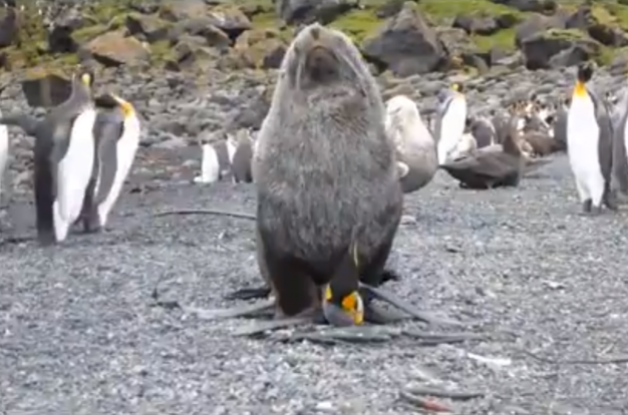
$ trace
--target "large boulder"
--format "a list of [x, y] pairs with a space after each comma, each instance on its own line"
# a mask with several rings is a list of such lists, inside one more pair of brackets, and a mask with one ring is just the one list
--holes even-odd
[[137, 13], [130, 13], [126, 18], [125, 23], [129, 34], [141, 40], [147, 41], [151, 43], [167, 39], [172, 24], [169, 22], [162, 19], [155, 15], [148, 15]]
[[286, 23], [291, 25], [300, 23], [307, 24], [317, 21], [326, 24], [333, 21], [339, 16], [360, 5], [357, 0], [275, 0], [275, 4], [278, 16]]
[[0, 48], [6, 47], [12, 45], [18, 40], [19, 30], [19, 20], [17, 11], [12, 7], [5, 7], [0, 10]]
[[524, 55], [526, 67], [531, 70], [574, 65], [590, 59], [599, 53], [601, 45], [577, 30], [565, 30], [551, 29], [544, 32], [536, 34], [523, 40], [522, 45], [522, 51]]
[[125, 36], [125, 31], [119, 30], [105, 33], [95, 38], [83, 46], [83, 50], [97, 61], [106, 66], [134, 65], [148, 62], [150, 58], [150, 51], [142, 42], [131, 36]]
[[566, 23], [567, 28], [579, 29], [589, 34], [590, 37], [607, 46], [622, 47], [628, 45], [628, 37], [622, 28], [618, 26], [617, 18], [602, 6], [597, 5], [582, 4], [578, 8], [568, 19]]
[[415, 74], [424, 74], [435, 70], [445, 63], [447, 58], [444, 47], [438, 38], [436, 31], [429, 25], [414, 3], [406, 2], [400, 12], [383, 25], [378, 34], [371, 38], [366, 39], [363, 45], [363, 53], [367, 59], [378, 66], [390, 69], [395, 75], [403, 77]]
[[562, 19], [556, 16], [552, 16], [550, 17], [539, 14], [532, 14], [515, 28], [515, 44], [517, 47], [521, 47], [522, 41], [550, 29], [566, 29], [566, 22]]
[[34, 107], [48, 108], [56, 106], [67, 100], [71, 92], [71, 82], [69, 77], [62, 73], [41, 68], [34, 68], [26, 72], [25, 76], [21, 83], [22, 90], [29, 106]]

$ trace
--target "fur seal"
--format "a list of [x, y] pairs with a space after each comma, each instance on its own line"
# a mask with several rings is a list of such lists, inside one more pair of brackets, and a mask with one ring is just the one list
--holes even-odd
[[510, 120], [510, 132], [501, 145], [495, 145], [476, 150], [470, 154], [457, 160], [452, 161], [440, 166], [454, 178], [458, 180], [462, 188], [475, 189], [488, 189], [505, 186], [518, 186], [525, 164], [520, 145], [520, 136], [518, 130], [520, 116], [514, 114]]
[[438, 163], [443, 164], [448, 160], [452, 151], [456, 148], [464, 132], [467, 118], [467, 104], [462, 85], [454, 84], [439, 108], [435, 126], [437, 141]]
[[115, 107], [112, 111], [99, 111], [94, 126], [94, 135], [96, 143], [96, 151], [92, 175], [85, 196], [82, 212], [83, 227], [86, 232], [97, 232], [106, 226], [110, 212], [117, 200], [123, 187], [124, 182], [130, 172], [140, 141], [140, 134], [141, 124], [135, 109], [131, 103], [112, 93], [108, 93], [108, 97]]
[[92, 96], [91, 89], [94, 77], [92, 72], [86, 71], [73, 76], [71, 95], [65, 102], [50, 110], [42, 121], [24, 114], [2, 117], [0, 124], [20, 126], [27, 134], [35, 137], [34, 156], [34, 165], [35, 195], [37, 232], [40, 243], [47, 245], [65, 240], [71, 226], [80, 216], [84, 199], [93, 168], [95, 149], [93, 129], [96, 117], [96, 110]]
[[387, 101], [385, 125], [387, 135], [394, 141], [397, 150], [398, 162], [401, 166], [401, 182], [404, 193], [409, 193], [419, 190], [431, 181], [438, 167], [436, 145], [432, 136], [423, 121], [416, 105], [409, 97], [398, 95]]
[[567, 126], [568, 154], [570, 164], [576, 182], [576, 186], [582, 207], [583, 213], [600, 213], [603, 204], [614, 211], [617, 207], [611, 197], [612, 149], [613, 145], [612, 128], [606, 106], [586, 84], [592, 77], [594, 71], [593, 64], [588, 62], [578, 65], [576, 84], [574, 88], [568, 113]]
[[[362, 324], [358, 306], [363, 307], [363, 321], [387, 321], [371, 301], [378, 288], [391, 274], [385, 267], [400, 221], [403, 205], [403, 193], [399, 178], [394, 142], [386, 135], [384, 104], [375, 81], [354, 43], [342, 32], [313, 23], [300, 30], [285, 53], [269, 111], [259, 132], [253, 166], [257, 195], [256, 236], [259, 271], [271, 288], [274, 299], [260, 305], [258, 310], [275, 308], [275, 327], [311, 322], [324, 314], [325, 302], [335, 301], [338, 310], [354, 325]], [[359, 270], [359, 293], [352, 273], [344, 273], [340, 279], [334, 279], [353, 243], [358, 246], [360, 260], [354, 264]], [[237, 312], [226, 312], [230, 317], [243, 314]], [[412, 316], [422, 319], [421, 313], [411, 312]]]

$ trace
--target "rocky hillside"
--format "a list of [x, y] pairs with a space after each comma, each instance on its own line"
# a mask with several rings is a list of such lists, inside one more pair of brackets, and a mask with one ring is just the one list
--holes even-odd
[[13, 1], [14, 6], [5, 6], [0, 17], [0, 69], [14, 73], [24, 71], [33, 91], [29, 98], [31, 105], [46, 105], [63, 97], [65, 88], [57, 87], [55, 82], [43, 88], [54, 98], [39, 100], [40, 79], [55, 80], [77, 64], [89, 62], [98, 68], [124, 67], [133, 72], [160, 69], [171, 71], [230, 72], [245, 69], [272, 69], [279, 65], [288, 42], [300, 25], [316, 20], [341, 29], [353, 36], [375, 72], [389, 71], [399, 77], [453, 69], [482, 72], [498, 67], [538, 69], [567, 66], [589, 58], [623, 69], [628, 56], [628, 0], [583, 1], [571, 0], [417, 0], [280, 0], [275, 4], [270, 0], [240, 0], [225, 2], [206, 0], [98, 0], [83, 2], [58, 1]]

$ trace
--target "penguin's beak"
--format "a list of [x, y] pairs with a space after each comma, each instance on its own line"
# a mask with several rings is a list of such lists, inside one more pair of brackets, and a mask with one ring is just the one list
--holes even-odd
[[132, 104], [113, 93], [108, 94], [113, 98], [121, 109], [125, 117], [129, 117], [133, 115], [135, 111], [133, 106], [132, 105]]
[[335, 301], [332, 301], [333, 295], [331, 287], [327, 286], [323, 305], [326, 318], [331, 325], [340, 327], [344, 326], [359, 325], [363, 324], [364, 318], [364, 310], [363, 301], [360, 295], [357, 291], [352, 292], [343, 298], [338, 305]]

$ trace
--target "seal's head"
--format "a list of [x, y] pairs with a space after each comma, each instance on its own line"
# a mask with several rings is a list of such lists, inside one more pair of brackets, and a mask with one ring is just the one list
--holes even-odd
[[371, 76], [363, 62], [358, 50], [349, 37], [337, 30], [314, 23], [303, 28], [294, 39], [287, 51], [282, 64], [282, 74], [296, 90], [303, 92], [310, 92], [315, 89], [322, 89], [336, 93], [345, 93], [351, 90], [362, 90], [362, 95], [371, 95], [363, 89], [371, 87], [364, 79]]

